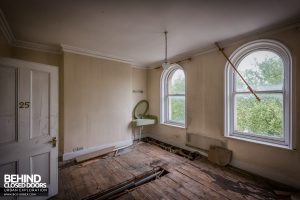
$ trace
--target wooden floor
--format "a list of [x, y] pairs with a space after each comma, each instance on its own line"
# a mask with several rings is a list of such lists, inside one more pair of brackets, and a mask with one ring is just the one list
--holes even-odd
[[139, 143], [125, 152], [115, 157], [100, 158], [83, 163], [60, 168], [59, 174], [59, 194], [53, 199], [81, 199], [108, 189], [115, 185], [126, 181], [153, 169], [155, 167], [159, 166], [170, 172], [164, 176], [129, 191], [117, 199], [178, 199], [182, 200], [187, 199], [226, 199], [279, 199], [273, 192], [272, 188], [265, 182], [259, 178], [254, 177], [247, 174], [243, 174], [231, 168], [225, 167], [222, 168], [209, 163], [205, 157], [191, 161], [147, 143]]

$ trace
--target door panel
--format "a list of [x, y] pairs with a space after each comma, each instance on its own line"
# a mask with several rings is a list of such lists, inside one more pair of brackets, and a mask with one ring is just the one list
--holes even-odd
[[[15, 162], [5, 163], [7, 164], [0, 165], [0, 177], [1, 177], [5, 176], [3, 175], [5, 174], [17, 174], [17, 163], [18, 163], [16, 160]], [[8, 200], [13, 200], [18, 198], [16, 197], [0, 197], [1, 200], [3, 199]], [[1, 178], [0, 181], [0, 182], [1, 188], [4, 183], [4, 180]]]
[[45, 183], [50, 184], [50, 154], [51, 153], [47, 152], [45, 153], [44, 153], [37, 155], [31, 157], [31, 171], [33, 174], [37, 174], [41, 175], [42, 182], [41, 180], [41, 182]]
[[[16, 174], [17, 172], [17, 161], [13, 162], [12, 162], [0, 165], [0, 176], [3, 177], [4, 175], [5, 174]], [[4, 182], [3, 178], [1, 178], [0, 181], [1, 188], [3, 186]]]
[[16, 90], [16, 83], [17, 77], [16, 79], [17, 72], [16, 68], [15, 68], [0, 66], [0, 92], [1, 96], [0, 101], [0, 125], [1, 129], [0, 140], [0, 144], [13, 142], [17, 140], [16, 127], [16, 99], [17, 95]]
[[31, 72], [31, 103], [30, 101], [31, 107], [31, 131], [30, 138], [32, 138], [43, 135], [50, 135], [49, 128], [49, 100], [50, 94], [49, 87], [50, 79], [49, 81], [50, 76], [48, 72], [44, 72], [33, 70]]

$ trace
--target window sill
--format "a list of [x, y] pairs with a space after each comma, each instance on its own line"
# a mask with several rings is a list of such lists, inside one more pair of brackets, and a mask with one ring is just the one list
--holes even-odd
[[162, 125], [169, 126], [177, 128], [186, 129], [185, 125], [182, 126], [177, 124], [170, 123], [164, 122], [159, 123]]
[[225, 138], [233, 139], [238, 140], [249, 142], [257, 144], [265, 145], [267, 146], [279, 148], [292, 151], [294, 151], [297, 149], [294, 149], [289, 146], [278, 144], [262, 141], [252, 139], [248, 138], [244, 138], [230, 135], [231, 136], [226, 135]]

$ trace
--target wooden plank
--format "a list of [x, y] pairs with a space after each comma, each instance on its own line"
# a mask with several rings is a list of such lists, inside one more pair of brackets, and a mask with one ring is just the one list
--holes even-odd
[[206, 160], [202, 160], [201, 162], [191, 162], [190, 165], [192, 165], [198, 168], [203, 171], [210, 172], [214, 173], [216, 177], [217, 176], [222, 177], [218, 179], [221, 179], [226, 180], [228, 187], [230, 186], [235, 187], [240, 187], [239, 193], [241, 193], [245, 194], [250, 197], [251, 196], [257, 199], [274, 199], [277, 197], [276, 196], [273, 192], [272, 188], [270, 187], [260, 179], [256, 180], [255, 180], [253, 176], [251, 176], [248, 174], [244, 174], [244, 175], [235, 171], [231, 170], [228, 168], [224, 168], [216, 166], [211, 164]]
[[137, 150], [145, 154], [149, 154], [158, 157], [160, 159], [166, 159], [168, 161], [182, 162], [186, 162], [188, 159], [185, 158], [177, 155], [168, 151], [164, 150], [159, 147], [145, 143], [138, 146]]
[[226, 197], [217, 193], [204, 185], [197, 182], [182, 174], [175, 170], [172, 170], [169, 174], [165, 175], [168, 177], [179, 184], [180, 184], [187, 190], [188, 190], [197, 196], [197, 199], [202, 199], [207, 200], [205, 199], [223, 200], [230, 199]]
[[[254, 199], [252, 198], [247, 198], [249, 197], [245, 195], [238, 192], [234, 190], [227, 190], [226, 185], [222, 185], [218, 183], [218, 180], [217, 180], [209, 174], [207, 174], [196, 168], [192, 166], [187, 164], [175, 169], [179, 172], [200, 183], [209, 187], [214, 191], [230, 199]], [[237, 191], [240, 188], [236, 188]]]
[[[137, 150], [147, 155], [148, 158], [152, 158], [152, 161], [151, 166], [160, 166], [167, 170], [169, 169], [187, 162], [189, 160], [169, 152], [161, 149], [159, 147], [155, 146], [148, 147], [144, 145], [140, 145], [138, 149]], [[148, 151], [149, 147], [151, 151]], [[143, 150], [146, 149], [146, 151]]]
[[170, 200], [174, 199], [170, 197], [165, 194], [163, 190], [160, 189], [162, 188], [157, 187], [157, 185], [153, 182], [155, 181], [153, 181], [146, 184], [150, 185], [148, 186], [152, 188], [155, 193], [159, 194], [160, 197], [161, 195], [161, 199]]
[[153, 200], [149, 194], [147, 194], [145, 190], [140, 187], [139, 187], [135, 189], [130, 192], [131, 194], [134, 198], [134, 199], [141, 200]]
[[97, 193], [99, 190], [98, 191], [98, 186], [94, 176], [92, 175], [87, 167], [73, 166], [73, 171], [72, 169], [70, 173], [71, 175], [73, 184], [78, 195], [78, 198], [81, 199], [90, 195]]
[[107, 159], [105, 165], [106, 169], [108, 170], [112, 177], [113, 176], [117, 182], [121, 183], [134, 178], [134, 176], [129, 172], [114, 159]]
[[86, 161], [81, 163], [80, 165], [83, 166], [89, 165], [89, 164], [97, 162], [99, 159], [94, 159], [92, 160]]
[[134, 200], [134, 198], [129, 191], [128, 193], [126, 193], [121, 196], [115, 199], [120, 200]]
[[148, 183], [146, 184], [145, 184], [141, 186], [140, 187], [141, 190], [148, 196], [152, 199], [163, 199], [163, 196], [165, 196], [161, 193], [155, 191], [157, 190], [154, 190], [152, 186], [151, 187]]
[[76, 190], [75, 189], [75, 185], [73, 183], [72, 177], [70, 173], [70, 169], [66, 168], [61, 170], [60, 170], [59, 174], [59, 178], [60, 178], [63, 184], [64, 185], [59, 185], [59, 187], [62, 187], [64, 192], [58, 194], [57, 199], [71, 199], [69, 200], [77, 199], [79, 195], [78, 195]]
[[106, 159], [101, 159], [96, 162], [86, 166], [87, 167], [88, 167], [90, 172], [95, 179], [97, 183], [98, 191], [103, 191], [119, 183], [116, 177], [109, 172], [111, 171], [108, 170], [106, 165], [107, 161]]
[[169, 181], [168, 181], [166, 177], [161, 177], [160, 179], [153, 181], [153, 185], [154, 183], [158, 189], [159, 187], [159, 190], [163, 191], [164, 194], [170, 198], [175, 199], [181, 200], [184, 199], [188, 199], [187, 197], [183, 195], [179, 192], [178, 193], [176, 186], [175, 188], [171, 186]]
[[98, 151], [97, 151], [90, 153], [79, 156], [75, 158], [76, 162], [81, 162], [97, 157], [107, 154], [114, 151], [115, 150], [115, 146], [110, 147], [106, 148], [105, 148]]
[[178, 183], [171, 179], [167, 176], [166, 175], [162, 181], [170, 187], [174, 189], [177, 192], [188, 199], [197, 199], [197, 196], [188, 190], [185, 189], [182, 185], [183, 184], [178, 184]]
[[134, 150], [129, 154], [124, 154], [113, 159], [117, 161], [118, 161], [120, 165], [121, 165], [127, 170], [134, 176], [137, 176], [142, 174], [148, 171], [150, 171], [154, 168], [151, 166], [151, 162], [152, 158], [147, 157], [146, 155], [138, 151]]

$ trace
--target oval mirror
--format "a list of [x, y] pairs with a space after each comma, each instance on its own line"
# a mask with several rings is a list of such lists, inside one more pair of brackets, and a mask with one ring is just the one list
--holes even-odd
[[133, 117], [136, 119], [141, 118], [147, 113], [149, 106], [149, 102], [146, 100], [142, 100], [138, 102], [134, 108], [133, 113]]

